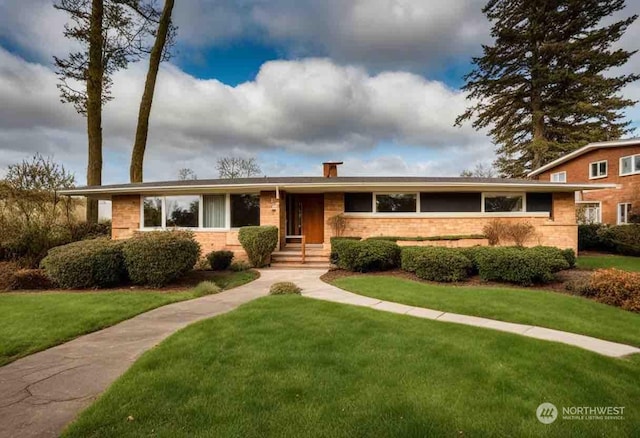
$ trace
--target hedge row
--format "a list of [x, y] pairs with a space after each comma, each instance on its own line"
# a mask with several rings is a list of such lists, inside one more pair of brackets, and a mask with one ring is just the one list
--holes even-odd
[[633, 256], [640, 256], [640, 224], [631, 224], [615, 226], [610, 226], [602, 224], [591, 224], [587, 225], [580, 225], [578, 229], [578, 244], [579, 250], [587, 250], [607, 252]]
[[[562, 250], [557, 248], [540, 246], [531, 248], [513, 247], [492, 247], [450, 248], [425, 246], [421, 247], [407, 247], [401, 248], [392, 242], [376, 239], [370, 239], [362, 241], [334, 238], [332, 242], [332, 262], [342, 269], [359, 272], [378, 271], [399, 267], [423, 279], [442, 282], [460, 281], [478, 273], [483, 280], [507, 282], [525, 285], [548, 282], [554, 279], [554, 273], [575, 266], [575, 253], [571, 250]], [[400, 255], [400, 263], [398, 266], [398, 255]]]
[[192, 233], [184, 231], [157, 231], [155, 232], [141, 233], [125, 241], [114, 241], [106, 239], [98, 239], [76, 242], [51, 249], [40, 265], [49, 277], [60, 286], [66, 288], [97, 288], [116, 286], [123, 283], [128, 279], [135, 284], [161, 287], [179, 278], [192, 269], [200, 254], [200, 246], [194, 239]]

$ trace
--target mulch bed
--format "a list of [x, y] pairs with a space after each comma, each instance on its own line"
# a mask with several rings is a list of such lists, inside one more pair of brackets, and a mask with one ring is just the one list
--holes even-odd
[[336, 279], [354, 276], [390, 276], [422, 283], [437, 285], [462, 286], [471, 286], [494, 287], [545, 290], [570, 294], [572, 293], [565, 288], [566, 283], [572, 281], [587, 280], [593, 271], [575, 269], [563, 271], [556, 274], [556, 281], [551, 283], [535, 285], [528, 287], [517, 285], [486, 281], [482, 280], [479, 276], [474, 276], [463, 282], [443, 283], [430, 281], [421, 279], [414, 274], [400, 270], [394, 270], [379, 272], [360, 273], [347, 271], [339, 269], [333, 269], [321, 276], [321, 280], [331, 284]]

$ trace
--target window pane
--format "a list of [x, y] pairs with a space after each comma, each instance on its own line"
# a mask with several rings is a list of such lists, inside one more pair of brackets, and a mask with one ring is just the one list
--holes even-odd
[[640, 155], [636, 155], [638, 156], [635, 156], [635, 161], [634, 172], [640, 172]]
[[208, 228], [224, 228], [226, 224], [225, 223], [226, 214], [225, 209], [225, 195], [203, 195], [203, 227]]
[[607, 162], [602, 162], [600, 163], [599, 164], [600, 167], [599, 172], [600, 170], [599, 176], [603, 176], [607, 174]]
[[367, 192], [365, 193], [345, 193], [344, 197], [345, 203], [345, 212], [373, 212], [373, 197], [371, 192]]
[[485, 212], [518, 212], [523, 210], [523, 200], [521, 195], [500, 195], [496, 196], [492, 195], [485, 195]]
[[591, 165], [590, 176], [597, 176], [597, 163], [592, 163]]
[[633, 161], [632, 157], [626, 157], [621, 160], [621, 164], [622, 168], [620, 173], [623, 174], [627, 174], [632, 172], [632, 161]]
[[411, 212], [415, 213], [417, 209], [416, 205], [416, 194], [388, 194], [384, 195], [376, 195], [376, 212], [390, 212], [394, 213], [398, 212]]
[[421, 212], [481, 212], [481, 193], [453, 193], [443, 192], [439, 193], [431, 192], [425, 192], [420, 194], [420, 208]]
[[198, 227], [199, 213], [199, 196], [172, 196], [165, 198], [166, 216], [166, 227]]
[[154, 227], [162, 227], [162, 222], [161, 218], [162, 214], [162, 202], [161, 198], [157, 197], [144, 197], [143, 200], [143, 227], [147, 228]]
[[527, 212], [552, 212], [552, 193], [527, 193]]
[[255, 226], [260, 225], [260, 196], [257, 194], [241, 194], [239, 195], [231, 195], [231, 227], [236, 228], [246, 226]]

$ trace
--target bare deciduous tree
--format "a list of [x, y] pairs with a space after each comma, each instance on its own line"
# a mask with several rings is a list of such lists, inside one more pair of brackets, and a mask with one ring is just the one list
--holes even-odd
[[197, 175], [192, 169], [188, 168], [180, 168], [178, 172], [178, 179], [181, 180], [196, 180], [198, 179]]
[[224, 157], [217, 160], [217, 167], [219, 178], [246, 178], [260, 175], [261, 170], [255, 158]]
[[497, 173], [491, 165], [487, 165], [482, 163], [478, 163], [473, 169], [466, 169], [461, 172], [460, 177], [474, 177], [489, 178], [493, 178], [497, 177]]

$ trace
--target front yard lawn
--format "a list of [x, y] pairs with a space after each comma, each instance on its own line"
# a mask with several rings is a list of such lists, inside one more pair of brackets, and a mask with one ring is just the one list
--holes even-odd
[[579, 269], [590, 269], [615, 268], [628, 271], [640, 272], [640, 257], [636, 257], [616, 255], [587, 255], [583, 256], [578, 256], [576, 265]]
[[[19, 358], [70, 340], [81, 335], [105, 328], [149, 310], [174, 302], [196, 298], [193, 290], [173, 291], [120, 290], [116, 291], [17, 293], [0, 294], [0, 366]], [[231, 288], [255, 279], [257, 275], [256, 271], [214, 273], [212, 279], [222, 288]]]
[[[230, 313], [193, 324], [149, 351], [65, 431], [63, 437], [270, 437], [413, 437], [436, 436], [632, 436], [640, 423], [640, 385], [640, 358], [612, 359], [572, 347], [489, 330], [427, 320], [295, 296], [273, 296], [253, 301]], [[547, 426], [536, 420], [535, 409], [543, 402], [555, 403], [562, 415], [562, 406], [625, 406], [624, 419], [603, 421], [558, 420]]]
[[340, 277], [332, 282], [336, 286], [355, 293], [384, 300], [449, 312], [485, 317], [504, 321], [534, 325], [577, 333], [636, 346], [640, 346], [640, 315], [595, 302], [585, 298], [547, 291], [496, 287], [478, 287], [429, 284], [388, 276], [365, 276]]

